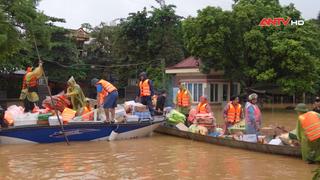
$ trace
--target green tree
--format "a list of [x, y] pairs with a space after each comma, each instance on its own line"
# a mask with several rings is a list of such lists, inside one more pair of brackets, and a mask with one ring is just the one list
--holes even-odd
[[9, 1], [5, 0], [0, 0], [0, 24], [1, 28], [0, 33], [0, 59], [2, 67], [7, 69], [11, 67], [17, 66], [26, 63], [24, 59], [17, 59], [14, 57], [18, 53], [24, 53], [30, 50], [33, 46], [35, 37], [39, 45], [48, 46], [50, 38], [50, 29], [53, 22], [60, 21], [64, 20], [47, 16], [43, 13], [38, 11], [36, 8], [38, 0], [13, 0]]
[[[77, 79], [83, 79], [87, 77], [86, 74], [89, 68], [83, 65], [83, 59], [79, 57], [79, 51], [76, 45], [76, 40], [69, 35], [71, 34], [70, 30], [65, 29], [60, 27], [52, 27], [51, 36], [50, 40], [49, 47], [45, 47], [41, 46], [39, 48], [41, 58], [45, 60], [44, 68], [49, 73], [47, 73], [51, 81], [52, 80], [66, 82], [69, 77], [72, 76]], [[32, 51], [35, 52], [37, 51]]]
[[275, 83], [281, 87], [283, 91], [289, 93], [314, 92], [318, 84], [319, 62], [319, 28], [311, 21], [305, 21], [305, 26], [292, 26], [262, 27], [258, 26], [259, 22], [266, 17], [290, 17], [293, 19], [300, 19], [300, 12], [296, 10], [293, 4], [282, 7], [277, 0], [243, 0], [235, 2], [232, 11], [224, 11], [219, 8], [212, 7], [208, 7], [198, 12], [197, 18], [189, 18], [183, 23], [185, 44], [188, 49], [194, 55], [201, 58], [204, 72], [208, 72], [211, 68], [224, 70], [226, 77], [232, 80], [241, 82], [244, 87], [251, 87], [261, 83]]
[[130, 13], [128, 17], [121, 20], [117, 26], [108, 26], [104, 24], [94, 28], [91, 34], [96, 39], [87, 47], [88, 51], [87, 61], [93, 64], [97, 63], [100, 65], [108, 66], [112, 65], [117, 67], [104, 68], [103, 72], [99, 71], [98, 74], [101, 74], [103, 78], [108, 74], [112, 74], [117, 77], [120, 87], [126, 86], [129, 78], [135, 78], [142, 71], [147, 71], [149, 75], [155, 82], [156, 88], [163, 88], [162, 82], [163, 78], [162, 72], [163, 68], [159, 66], [164, 59], [165, 64], [170, 65], [175, 63], [183, 58], [185, 51], [183, 44], [181, 21], [181, 18], [175, 14], [175, 6], [170, 5], [159, 8], [153, 8], [150, 12], [145, 8], [141, 11], [134, 13]]
[[[171, 5], [164, 5], [159, 8], [153, 7], [151, 11], [144, 10], [136, 13], [132, 13], [127, 19], [120, 24], [121, 31], [120, 32], [121, 37], [119, 49], [123, 50], [121, 54], [125, 55], [128, 58], [122, 58], [128, 62], [145, 63], [139, 67], [138, 71], [147, 71], [150, 77], [154, 79], [156, 88], [164, 88], [163, 81], [162, 69], [159, 65], [163, 59], [166, 65], [172, 65], [179, 61], [184, 57], [185, 51], [183, 44], [181, 21], [181, 17], [177, 16], [175, 12], [175, 6]], [[132, 71], [132, 74], [136, 74], [137, 72]]]

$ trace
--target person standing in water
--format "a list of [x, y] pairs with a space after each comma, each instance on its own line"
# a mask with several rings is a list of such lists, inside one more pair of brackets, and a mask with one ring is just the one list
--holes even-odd
[[308, 111], [308, 110], [305, 104], [301, 103], [296, 106], [295, 110], [298, 114], [299, 117], [297, 122], [296, 129], [296, 134], [297, 138], [301, 145], [301, 147], [302, 159], [306, 161], [311, 164], [320, 162], [320, 114], [317, 113], [313, 111]]

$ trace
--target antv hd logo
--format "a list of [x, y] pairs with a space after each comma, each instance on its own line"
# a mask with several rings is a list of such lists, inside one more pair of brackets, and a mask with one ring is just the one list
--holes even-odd
[[282, 23], [284, 26], [288, 26], [290, 21], [290, 25], [295, 25], [300, 26], [304, 25], [304, 20], [291, 20], [291, 18], [290, 17], [285, 20], [284, 18], [264, 18], [260, 21], [259, 26], [263, 27], [266, 26], [280, 26]]

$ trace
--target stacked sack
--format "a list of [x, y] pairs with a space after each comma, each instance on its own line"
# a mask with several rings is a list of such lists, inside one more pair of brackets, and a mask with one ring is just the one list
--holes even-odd
[[194, 124], [189, 127], [189, 132], [190, 132], [203, 135], [208, 135], [208, 129], [205, 127], [198, 125]]
[[42, 105], [43, 107], [48, 109], [53, 110], [57, 109], [58, 111], [63, 112], [65, 108], [67, 108], [71, 107], [71, 103], [69, 99], [64, 95], [64, 92], [62, 92], [54, 96], [52, 96], [52, 100], [53, 100], [55, 106], [52, 106], [51, 98], [47, 96], [45, 100], [43, 100]]
[[14, 123], [15, 119], [19, 116], [23, 115], [24, 113], [24, 108], [20, 106], [13, 105], [9, 107], [8, 107], [6, 111], [5, 112], [4, 119], [5, 123], [9, 126], [12, 126]]
[[178, 124], [179, 123], [185, 123], [186, 119], [186, 116], [178, 111], [176, 110], [172, 110], [166, 115], [167, 121], [168, 123], [174, 125]]
[[140, 103], [137, 103], [133, 101], [128, 101], [124, 103], [124, 106], [126, 114], [130, 116], [131, 115], [137, 116], [141, 120], [147, 119], [147, 120], [151, 119], [151, 115], [150, 112], [146, 106]]
[[216, 126], [215, 119], [212, 114], [213, 113], [207, 113], [205, 114], [197, 114], [195, 115], [195, 119], [199, 125], [209, 128], [214, 127]]

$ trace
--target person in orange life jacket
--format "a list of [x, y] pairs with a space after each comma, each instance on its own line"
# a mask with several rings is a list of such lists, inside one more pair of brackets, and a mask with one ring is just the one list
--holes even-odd
[[23, 100], [25, 109], [24, 111], [26, 112], [30, 112], [34, 109], [35, 105], [39, 100], [39, 97], [37, 93], [38, 81], [41, 77], [43, 74], [43, 68], [42, 66], [43, 64], [41, 60], [39, 63], [39, 66], [33, 70], [32, 71], [32, 67], [28, 67], [25, 75], [23, 79], [22, 89], [21, 91], [20, 98], [18, 99]]
[[93, 110], [90, 104], [90, 99], [86, 98], [85, 99], [85, 106], [82, 108], [81, 109], [80, 113], [78, 114], [82, 115], [83, 120], [88, 121], [88, 120], [92, 120], [94, 119], [94, 115], [92, 111], [92, 113], [89, 113]]
[[315, 100], [314, 105], [314, 109], [312, 110], [318, 113], [320, 113], [320, 97], [316, 97]]
[[[210, 104], [209, 104], [206, 96], [200, 96], [200, 101], [198, 105], [197, 106], [196, 110], [197, 114], [212, 114], [210, 115], [214, 118], [213, 119], [215, 125], [216, 120], [212, 111]], [[195, 119], [193, 123], [196, 124], [198, 123]]]
[[154, 111], [152, 103], [152, 98], [151, 98], [154, 94], [154, 89], [152, 81], [147, 78], [147, 74], [144, 72], [143, 72], [139, 74], [140, 81], [138, 85], [138, 91], [136, 99], [137, 102], [140, 97], [140, 101], [142, 104], [147, 106], [152, 116], [154, 115]]
[[191, 93], [187, 90], [184, 84], [180, 82], [179, 87], [179, 91], [177, 93], [176, 98], [174, 102], [174, 103], [176, 106], [177, 111], [181, 112], [182, 113], [188, 117], [189, 112], [191, 107], [192, 99]]
[[197, 113], [200, 114], [212, 113], [211, 107], [210, 104], [209, 104], [206, 96], [201, 96], [200, 99], [200, 101], [197, 107]]
[[296, 134], [297, 138], [301, 145], [300, 148], [301, 146], [302, 159], [306, 161], [311, 164], [312, 163], [319, 163], [320, 161], [320, 114], [317, 113], [313, 111], [308, 111], [308, 110], [305, 104], [301, 103], [296, 106], [295, 110], [297, 113], [299, 117], [296, 127]]
[[237, 96], [233, 96], [230, 98], [230, 102], [225, 106], [223, 113], [223, 116], [225, 124], [225, 127], [224, 132], [227, 133], [228, 128], [232, 126], [241, 121], [242, 118], [243, 120], [243, 110], [241, 106], [241, 104], [239, 104], [239, 97]]
[[160, 95], [157, 97], [156, 108], [155, 114], [158, 115], [163, 115], [163, 112], [164, 108], [167, 95], [165, 90], [162, 90]]
[[114, 121], [115, 115], [115, 107], [117, 107], [118, 92], [116, 87], [109, 82], [105, 80], [102, 79], [100, 80], [96, 78], [93, 78], [91, 81], [91, 85], [96, 87], [97, 93], [97, 100], [99, 105], [105, 109], [106, 118], [106, 122], [110, 122], [109, 117], [109, 111], [111, 114], [111, 121]]

